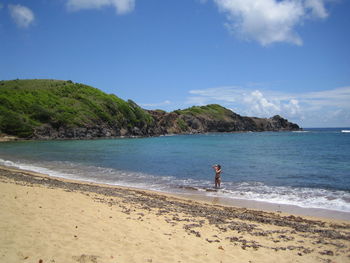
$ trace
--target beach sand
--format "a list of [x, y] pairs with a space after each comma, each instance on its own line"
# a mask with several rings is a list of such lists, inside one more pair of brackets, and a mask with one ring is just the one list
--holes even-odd
[[45, 263], [54, 262], [106, 263], [153, 262], [313, 262], [350, 262], [350, 221], [345, 221], [320, 219], [210, 204], [147, 191], [87, 183], [49, 177], [44, 175], [0, 167], [0, 262], [41, 262]]

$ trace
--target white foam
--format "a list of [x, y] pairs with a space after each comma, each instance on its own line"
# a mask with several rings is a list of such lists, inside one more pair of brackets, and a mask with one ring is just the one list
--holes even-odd
[[285, 205], [293, 205], [305, 208], [314, 208], [345, 212], [350, 212], [350, 193], [345, 191], [335, 191], [323, 189], [303, 188], [283, 187], [260, 185], [262, 186], [247, 187], [246, 182], [235, 189], [220, 191], [216, 193], [210, 193], [207, 195], [219, 195], [224, 197], [244, 200], [259, 201]]
[[68, 162], [51, 162], [31, 164], [23, 162], [0, 159], [0, 165], [46, 174], [50, 176], [83, 181], [138, 188], [158, 191], [163, 192], [181, 192], [187, 187], [195, 189], [198, 193], [211, 196], [219, 196], [227, 198], [267, 202], [277, 204], [294, 205], [306, 208], [317, 208], [350, 213], [350, 193], [345, 191], [307, 188], [302, 188], [275, 186], [268, 186], [260, 182], [240, 182], [242, 183], [226, 182], [223, 183], [224, 188], [216, 192], [208, 192], [207, 189], [212, 187], [213, 182], [204, 180], [198, 180], [190, 178], [186, 179], [181, 179], [170, 176], [158, 176], [137, 172], [133, 172], [118, 170], [110, 168], [90, 166]]
[[7, 160], [0, 159], [0, 165], [2, 165], [23, 170], [35, 172], [47, 175], [54, 177], [70, 179], [79, 179], [85, 181], [84, 178], [78, 178], [72, 174], [65, 173], [50, 169], [41, 166], [37, 166], [32, 164], [28, 164], [23, 162], [15, 162]]
[[[107, 184], [112, 185], [129, 187], [159, 191], [163, 191], [170, 187], [166, 186], [173, 180], [173, 177], [160, 177], [143, 173], [123, 171], [110, 168], [99, 167], [76, 164], [69, 162], [52, 162], [36, 164], [29, 164], [24, 162], [12, 161], [0, 159], [0, 165], [39, 173], [55, 177], [67, 179], [72, 179], [87, 182]], [[156, 184], [152, 182], [160, 182]]]

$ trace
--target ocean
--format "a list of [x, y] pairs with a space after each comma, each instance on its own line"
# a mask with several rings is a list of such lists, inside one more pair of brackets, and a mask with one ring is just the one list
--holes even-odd
[[[0, 142], [0, 164], [43, 173], [54, 176], [108, 184], [133, 187], [170, 193], [191, 194], [240, 200], [262, 201], [275, 204], [290, 205], [306, 208], [315, 208], [350, 213], [350, 133], [342, 132], [345, 128], [334, 128], [330, 129], [306, 129], [300, 132], [259, 132], [237, 133], [219, 133], [195, 135], [180, 135], [145, 138], [129, 138], [86, 140], [42, 141]], [[222, 168], [222, 187], [214, 192], [214, 164], [220, 164]]]

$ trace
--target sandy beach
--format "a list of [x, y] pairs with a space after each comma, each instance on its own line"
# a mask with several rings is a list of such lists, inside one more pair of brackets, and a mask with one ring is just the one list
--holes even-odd
[[40, 174], [0, 167], [0, 209], [0, 262], [79, 262], [83, 263], [108, 262], [277, 262], [350, 262], [350, 222], [298, 216], [211, 204], [148, 191], [73, 181], [49, 177]]

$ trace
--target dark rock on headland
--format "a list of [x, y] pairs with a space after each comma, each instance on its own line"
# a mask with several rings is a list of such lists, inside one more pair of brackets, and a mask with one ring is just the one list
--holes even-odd
[[169, 113], [158, 111], [148, 111], [153, 117], [155, 121], [154, 126], [156, 128], [155, 133], [168, 134], [172, 133], [177, 134], [187, 133], [189, 134], [215, 132], [243, 132], [252, 131], [256, 132], [261, 131], [296, 131], [301, 129], [297, 124], [292, 123], [278, 115], [268, 119], [267, 118], [245, 117], [239, 115], [219, 105], [214, 104], [200, 107], [195, 106], [184, 110], [179, 110]]

